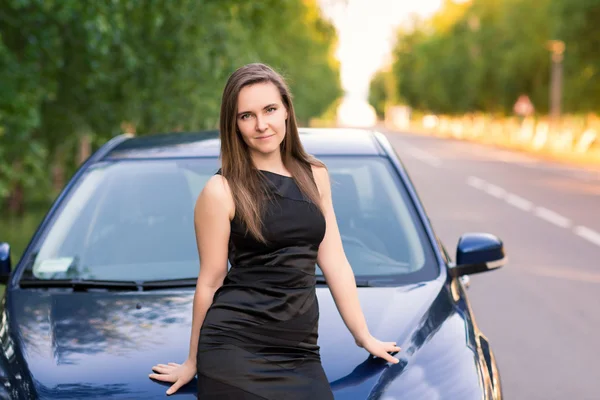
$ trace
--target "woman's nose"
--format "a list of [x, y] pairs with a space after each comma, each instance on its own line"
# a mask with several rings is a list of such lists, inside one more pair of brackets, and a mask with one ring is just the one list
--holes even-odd
[[267, 125], [266, 120], [262, 117], [257, 117], [256, 120], [256, 130], [261, 132], [267, 129]]

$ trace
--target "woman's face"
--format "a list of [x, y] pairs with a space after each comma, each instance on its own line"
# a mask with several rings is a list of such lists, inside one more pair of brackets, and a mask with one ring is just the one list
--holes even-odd
[[279, 152], [280, 145], [286, 134], [286, 120], [288, 116], [287, 110], [283, 104], [279, 91], [273, 83], [268, 82], [250, 85], [243, 87], [240, 92], [238, 97], [237, 106], [238, 111], [236, 118], [238, 128], [244, 141], [249, 147], [251, 152], [266, 155], [275, 152]]

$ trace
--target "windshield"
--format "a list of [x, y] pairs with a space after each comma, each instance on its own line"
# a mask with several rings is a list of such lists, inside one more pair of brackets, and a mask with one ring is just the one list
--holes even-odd
[[[193, 221], [193, 209], [197, 197], [208, 180], [218, 170], [218, 158], [194, 159], [127, 160], [98, 164], [86, 172], [55, 215], [38, 244], [36, 252], [23, 275], [23, 279], [63, 280], [67, 279], [133, 281], [169, 280], [198, 277], [199, 263]], [[356, 276], [398, 278], [403, 282], [416, 282], [438, 276], [432, 250], [399, 177], [388, 160], [382, 157], [321, 157], [328, 167], [332, 183], [333, 202], [346, 254]]]

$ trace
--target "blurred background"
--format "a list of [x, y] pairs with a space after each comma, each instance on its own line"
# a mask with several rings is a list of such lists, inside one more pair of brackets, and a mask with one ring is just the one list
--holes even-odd
[[597, 399], [600, 315], [591, 304], [600, 304], [600, 137], [600, 31], [593, 26], [600, 20], [600, 0], [423, 0], [416, 2], [393, 0], [177, 0], [130, 0], [98, 1], [62, 0], [0, 0], [0, 236], [11, 244], [16, 262], [42, 217], [81, 162], [109, 139], [126, 131], [136, 135], [217, 128], [221, 93], [228, 75], [246, 62], [265, 62], [284, 74], [292, 89], [298, 120], [301, 126], [375, 127], [388, 136], [408, 168], [441, 237], [451, 250], [463, 231], [490, 231], [505, 239], [512, 264], [491, 276], [474, 277], [470, 293], [482, 328], [494, 345], [508, 398], [523, 399]]
[[2, 233], [8, 232], [17, 257], [48, 206], [80, 163], [93, 151], [114, 136], [128, 131], [140, 135], [159, 132], [200, 130], [217, 127], [222, 89], [229, 74], [245, 63], [261, 61], [279, 69], [288, 79], [295, 97], [296, 112], [300, 122], [305, 126], [313, 117], [325, 115], [336, 100], [341, 97], [340, 64], [334, 55], [337, 37], [334, 25], [322, 16], [317, 0], [255, 1], [221, 0], [217, 1], [171, 0], [156, 1], [4, 0], [0, 2], [0, 194]]

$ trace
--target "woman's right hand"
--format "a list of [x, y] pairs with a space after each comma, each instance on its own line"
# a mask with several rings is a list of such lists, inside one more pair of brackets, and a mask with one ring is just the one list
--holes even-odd
[[174, 393], [181, 387], [189, 382], [193, 379], [197, 372], [195, 363], [191, 362], [190, 360], [186, 360], [183, 364], [172, 363], [164, 364], [159, 364], [152, 367], [151, 369], [157, 373], [149, 374], [150, 378], [165, 382], [170, 382], [174, 384], [166, 391], [167, 396]]

